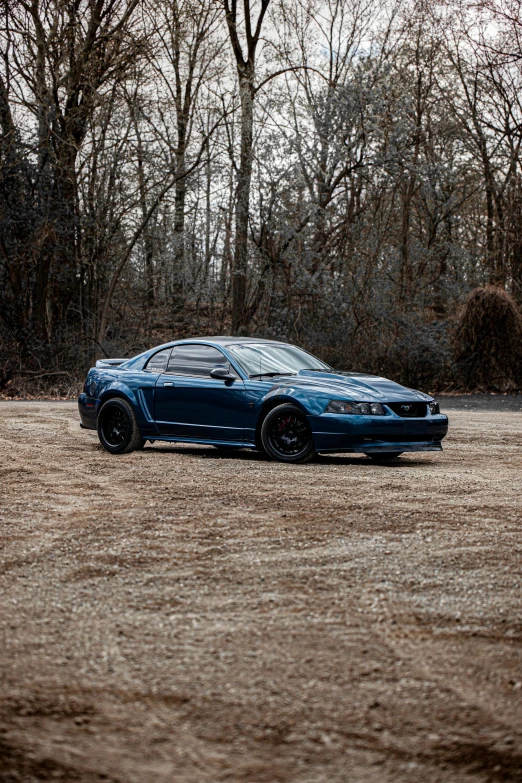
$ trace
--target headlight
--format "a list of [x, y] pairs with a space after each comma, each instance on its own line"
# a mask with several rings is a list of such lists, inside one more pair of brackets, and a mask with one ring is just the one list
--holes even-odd
[[379, 403], [357, 403], [338, 400], [331, 400], [324, 411], [330, 413], [360, 415], [385, 415], [385, 411]]
[[429, 405], [430, 412], [432, 415], [435, 414], [440, 414], [440, 408], [439, 403], [435, 402], [430, 402]]

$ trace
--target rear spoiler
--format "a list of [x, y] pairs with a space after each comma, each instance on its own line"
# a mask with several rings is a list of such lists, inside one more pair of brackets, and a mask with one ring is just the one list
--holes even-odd
[[96, 361], [96, 368], [106, 368], [116, 367], [121, 365], [127, 361], [127, 359], [104, 359]]

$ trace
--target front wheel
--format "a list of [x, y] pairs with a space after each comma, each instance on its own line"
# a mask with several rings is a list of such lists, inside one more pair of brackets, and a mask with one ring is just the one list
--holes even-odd
[[403, 452], [383, 452], [379, 453], [366, 453], [366, 456], [376, 462], [387, 462], [395, 459], [401, 456]]
[[127, 401], [120, 398], [112, 398], [103, 404], [98, 415], [97, 426], [98, 434], [101, 445], [111, 454], [124, 454], [142, 448], [144, 443], [133, 409]]
[[316, 455], [311, 431], [305, 414], [297, 407], [291, 404], [282, 404], [271, 410], [264, 419], [261, 429], [261, 442], [263, 449], [271, 459], [289, 463], [304, 463], [312, 460]]

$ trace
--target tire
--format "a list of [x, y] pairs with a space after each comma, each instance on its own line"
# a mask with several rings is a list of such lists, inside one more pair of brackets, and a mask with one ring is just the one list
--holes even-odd
[[97, 424], [98, 437], [103, 448], [111, 454], [125, 454], [143, 448], [144, 442], [132, 407], [127, 401], [120, 398], [112, 398], [102, 405], [98, 415]]
[[367, 457], [376, 462], [387, 462], [395, 459], [401, 456], [404, 452], [383, 452], [381, 453], [376, 453], [372, 454], [370, 453], [366, 453]]
[[262, 449], [272, 459], [276, 461], [301, 464], [311, 461], [316, 455], [312, 434], [305, 414], [298, 407], [291, 404], [282, 404], [271, 410], [266, 416], [262, 424], [260, 433]]

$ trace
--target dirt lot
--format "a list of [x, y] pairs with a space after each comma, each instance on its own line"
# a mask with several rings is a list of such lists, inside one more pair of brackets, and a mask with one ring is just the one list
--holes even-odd
[[359, 783], [522, 780], [522, 413], [450, 411], [451, 431], [444, 454], [410, 455], [389, 466], [374, 466], [366, 458], [337, 456], [299, 467], [273, 464], [248, 451], [225, 457], [215, 449], [160, 446], [115, 459], [102, 451], [94, 433], [80, 431], [74, 403], [0, 403], [0, 780], [4, 783], [40, 781], [146, 783]]

